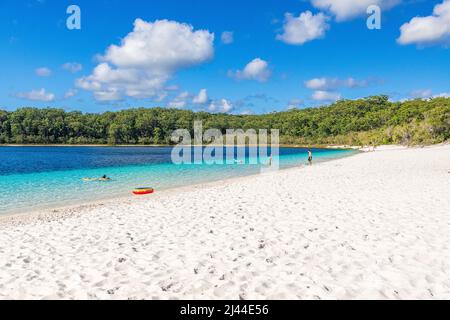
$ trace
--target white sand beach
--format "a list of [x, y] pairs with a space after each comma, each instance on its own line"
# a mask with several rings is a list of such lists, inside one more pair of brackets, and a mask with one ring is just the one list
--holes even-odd
[[74, 208], [2, 218], [0, 222], [0, 299], [300, 299], [450, 299], [450, 145], [422, 148], [387, 148], [325, 163], [164, 192], [140, 198], [126, 198]]

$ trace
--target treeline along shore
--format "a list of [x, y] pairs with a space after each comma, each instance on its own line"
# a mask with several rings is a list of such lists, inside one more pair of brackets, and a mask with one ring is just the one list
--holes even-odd
[[171, 133], [177, 129], [189, 129], [192, 133], [195, 120], [203, 120], [203, 130], [214, 128], [220, 129], [224, 135], [226, 129], [280, 129], [280, 142], [284, 144], [315, 145], [371, 145], [390, 144], [425, 145], [446, 142], [450, 137], [450, 98], [419, 99], [400, 102], [391, 102], [387, 96], [381, 95], [355, 100], [341, 100], [328, 106], [313, 108], [297, 109], [260, 115], [246, 115], [218, 114], [163, 108], [137, 108], [114, 112], [96, 113], [83, 113], [75, 111], [68, 112], [62, 109], [48, 108], [43, 109], [27, 107], [11, 111], [0, 110], [0, 144], [19, 144], [134, 145], [171, 144]]

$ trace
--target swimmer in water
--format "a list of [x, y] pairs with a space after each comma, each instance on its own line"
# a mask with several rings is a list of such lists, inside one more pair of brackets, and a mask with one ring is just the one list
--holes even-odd
[[110, 181], [111, 179], [105, 175], [104, 175], [100, 178], [84, 178], [81, 180], [90, 182], [93, 181]]

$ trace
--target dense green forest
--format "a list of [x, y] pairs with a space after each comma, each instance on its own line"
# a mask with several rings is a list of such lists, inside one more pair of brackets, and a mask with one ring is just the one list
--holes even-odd
[[316, 108], [299, 109], [262, 115], [241, 115], [219, 114], [162, 108], [141, 108], [98, 114], [93, 113], [67, 112], [61, 109], [52, 109], [22, 108], [15, 111], [0, 111], [0, 144], [7, 144], [168, 144], [173, 130], [180, 128], [192, 130], [194, 120], [203, 120], [203, 129], [217, 128], [225, 132], [225, 129], [279, 129], [282, 144], [321, 145], [344, 144], [352, 145], [385, 144], [429, 144], [443, 142], [450, 138], [450, 98], [438, 98], [427, 100], [420, 99], [401, 102], [390, 102], [387, 96], [374, 96], [363, 99], [353, 100], [341, 100], [329, 106]]

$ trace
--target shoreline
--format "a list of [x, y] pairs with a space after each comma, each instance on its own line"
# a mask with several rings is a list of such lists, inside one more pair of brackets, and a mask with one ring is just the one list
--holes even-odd
[[[21, 209], [17, 211], [11, 210], [10, 211], [0, 215], [0, 225], [9, 220], [17, 220], [20, 216], [26, 220], [30, 218], [26, 216], [43, 215], [47, 217], [52, 214], [64, 213], [63, 211], [71, 210], [71, 211], [87, 207], [100, 206], [117, 201], [129, 201], [134, 200], [138, 201], [157, 197], [161, 195], [170, 194], [174, 192], [184, 192], [189, 191], [192, 189], [200, 189], [204, 187], [218, 185], [229, 182], [237, 181], [269, 173], [271, 172], [261, 173], [262, 172], [251, 174], [221, 179], [213, 181], [196, 183], [182, 186], [178, 186], [166, 188], [147, 196], [142, 196], [138, 197], [131, 194], [123, 192], [121, 195], [116, 195], [102, 199], [88, 200], [78, 204], [71, 204], [53, 205], [48, 207], [23, 211]], [[341, 158], [317, 162], [314, 166], [318, 166], [322, 164], [339, 160], [344, 158], [357, 156], [366, 152], [375, 152], [370, 148], [350, 148], [350, 146], [336, 146], [336, 148], [332, 147], [328, 147], [331, 149], [339, 149], [360, 151], [360, 153], [345, 156]], [[377, 152], [393, 150], [406, 150], [420, 147], [411, 147], [399, 145], [383, 145], [376, 148]], [[292, 167], [279, 169], [278, 171], [293, 170], [303, 168], [305, 165], [301, 165]], [[419, 148], [431, 148], [449, 145], [444, 143], [442, 144], [427, 146], [422, 146]]]
[[[167, 144], [155, 145], [152, 144], [148, 145], [131, 144], [119, 145], [97, 144], [81, 144], [77, 145], [71, 144], [0, 144], [0, 147], [62, 147], [60, 148], [67, 147], [94, 147], [101, 148], [99, 147], [112, 148], [122, 148], [120, 147], [129, 148], [135, 147], [150, 148], [171, 147], [175, 147], [176, 145]], [[287, 144], [279, 144], [279, 148], [307, 148], [330, 149], [342, 149], [346, 150], [350, 149], [357, 150], [361, 150], [370, 146], [341, 145], [309, 145]], [[391, 145], [381, 145], [376, 147], [394, 146], [397, 147], [406, 147], [410, 148], [421, 147], [430, 147], [435, 145], [416, 146], [412, 146], [400, 145], [393, 144]], [[239, 144], [231, 146], [241, 147], [246, 146], [255, 146], [253, 145], [242, 145]], [[212, 146], [214, 145], [208, 144], [203, 144], [202, 146]], [[265, 145], [258, 145], [261, 146], [272, 146], [269, 144]], [[226, 147], [230, 145], [222, 145]], [[194, 147], [198, 145], [190, 145]]]
[[[27, 211], [17, 211], [8, 212], [4, 214], [0, 214], [0, 225], [7, 223], [11, 220], [17, 221], [21, 219], [28, 220], [34, 216], [44, 216], [47, 218], [52, 215], [58, 216], [59, 213], [65, 216], [64, 211], [75, 211], [87, 207], [95, 207], [122, 201], [133, 201], [131, 200], [142, 201], [147, 200], [174, 193], [191, 191], [209, 187], [213, 187], [225, 183], [232, 183], [263, 175], [269, 174], [273, 172], [294, 170], [303, 169], [305, 165], [290, 167], [277, 170], [227, 178], [213, 181], [196, 183], [182, 186], [170, 187], [146, 196], [136, 196], [131, 194], [125, 194], [125, 191], [122, 195], [96, 200], [90, 200], [77, 204], [57, 205], [46, 208], [34, 209]], [[399, 145], [384, 145], [378, 147], [375, 151], [364, 148], [353, 149], [361, 152], [345, 156], [341, 158], [317, 162], [314, 166], [316, 167], [326, 163], [336, 161], [350, 157], [354, 157], [367, 152], [377, 152], [393, 150], [406, 150], [418, 147], [410, 147]], [[440, 145], [424, 146], [419, 148], [430, 148], [448, 145], [446, 144], [438, 144]], [[349, 150], [348, 146], [338, 146], [337, 149], [345, 149]]]
[[[127, 203], [134, 200], [138, 202], [157, 198], [176, 193], [181, 193], [221, 185], [225, 183], [230, 183], [242, 181], [247, 179], [281, 171], [296, 170], [304, 168], [306, 165], [300, 165], [272, 171], [253, 173], [247, 175], [225, 178], [213, 181], [196, 183], [182, 186], [171, 187], [157, 191], [151, 195], [137, 196], [123, 193], [123, 195], [98, 200], [84, 201], [79, 204], [58, 205], [45, 208], [24, 211], [10, 212], [0, 215], [0, 226], [11, 221], [18, 224], [22, 220], [26, 221], [34, 218], [38, 219], [42, 217], [48, 218], [53, 215], [55, 219], [58, 215], [66, 216], [66, 211], [76, 211], [84, 208], [88, 208], [104, 206], [106, 204], [112, 204], [127, 201]], [[346, 158], [356, 156], [360, 153], [356, 153], [335, 159], [316, 162], [315, 166], [319, 166], [322, 164], [335, 161]]]
[[[21, 209], [17, 211], [11, 210], [10, 211], [0, 215], [0, 225], [4, 223], [7, 220], [16, 220], [20, 217], [24, 217], [27, 221], [30, 215], [45, 215], [61, 213], [61, 211], [74, 210], [86, 207], [99, 206], [120, 200], [125, 201], [137, 200], [138, 201], [157, 197], [161, 195], [168, 194], [175, 192], [183, 192], [190, 191], [190, 188], [197, 189], [207, 186], [219, 185], [228, 182], [232, 183], [233, 181], [245, 179], [269, 173], [271, 172], [261, 173], [262, 172], [227, 178], [213, 181], [196, 183], [182, 186], [178, 186], [166, 188], [147, 196], [142, 196], [138, 197], [129, 193], [124, 192], [120, 195], [116, 195], [102, 199], [88, 200], [78, 204], [71, 204], [53, 205], [48, 207], [23, 211]], [[331, 149], [339, 149], [360, 151], [360, 153], [345, 156], [341, 158], [317, 162], [314, 166], [318, 166], [324, 163], [335, 161], [349, 157], [353, 157], [368, 152], [377, 152], [393, 150], [405, 150], [419, 148], [431, 148], [449, 145], [446, 143], [428, 146], [411, 147], [400, 145], [384, 145], [377, 147], [375, 151], [370, 148], [350, 148], [350, 146], [344, 146], [328, 147]], [[303, 168], [305, 165], [301, 165], [292, 167], [279, 169], [278, 171], [293, 170]]]

